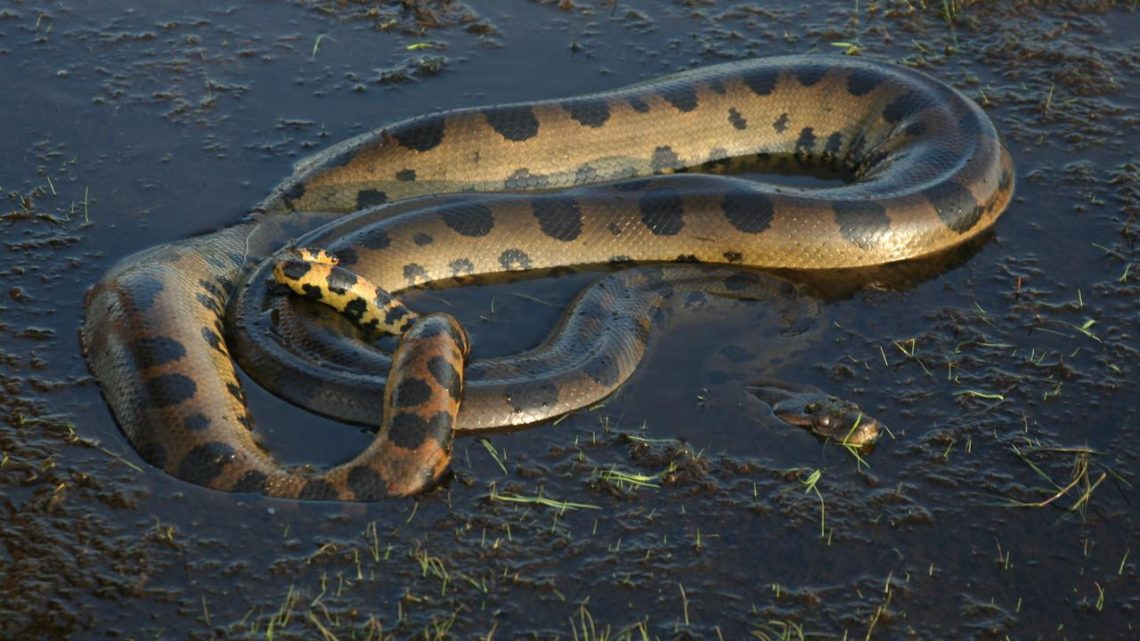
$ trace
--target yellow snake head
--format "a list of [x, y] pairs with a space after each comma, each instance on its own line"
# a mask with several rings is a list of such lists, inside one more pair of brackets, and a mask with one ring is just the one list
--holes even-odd
[[806, 428], [815, 435], [858, 448], [868, 447], [877, 441], [884, 429], [879, 421], [866, 414], [854, 403], [811, 388], [804, 391], [794, 391], [782, 386], [765, 386], [749, 388], [757, 397], [771, 407], [773, 415], [788, 424]]

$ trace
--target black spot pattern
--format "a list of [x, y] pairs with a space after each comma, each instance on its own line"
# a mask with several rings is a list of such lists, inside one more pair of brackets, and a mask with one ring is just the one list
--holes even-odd
[[323, 297], [323, 292], [321, 286], [319, 286], [306, 283], [302, 285], [302, 295], [313, 300], [321, 300]]
[[202, 337], [211, 348], [221, 352], [224, 351], [222, 347], [223, 344], [222, 337], [208, 327], [202, 327]]
[[410, 263], [404, 266], [403, 273], [404, 277], [409, 284], [418, 284], [429, 280], [428, 270], [420, 264]]
[[393, 396], [393, 405], [395, 409], [400, 409], [422, 405], [432, 397], [432, 388], [424, 379], [413, 377], [403, 377], [398, 383]]
[[437, 116], [429, 116], [409, 123], [391, 131], [390, 134], [398, 144], [406, 148], [421, 152], [428, 151], [439, 145], [443, 138], [445, 122], [444, 118]]
[[358, 277], [354, 272], [338, 267], [333, 267], [329, 272], [327, 283], [329, 290], [338, 295], [343, 295], [354, 287], [358, 281]]
[[388, 435], [389, 440], [396, 446], [406, 449], [415, 449], [424, 443], [430, 427], [429, 423], [416, 414], [408, 412], [400, 412], [392, 418]]
[[654, 151], [651, 160], [651, 169], [656, 173], [680, 168], [684, 165], [670, 146], [657, 146]]
[[[461, 379], [458, 372], [449, 360], [442, 356], [434, 356], [427, 363], [427, 369], [440, 386], [446, 389], [453, 400], [459, 401], [462, 393]], [[457, 345], [462, 349], [466, 341], [456, 340]]]
[[690, 112], [696, 109], [698, 102], [697, 96], [694, 88], [690, 86], [681, 85], [677, 85], [667, 89], [663, 93], [664, 99], [675, 108], [682, 112]]
[[909, 92], [895, 98], [883, 109], [882, 116], [885, 121], [892, 124], [896, 123], [920, 111], [926, 107], [929, 102], [928, 98], [924, 95], [913, 92]]
[[594, 128], [599, 128], [607, 122], [611, 115], [610, 107], [606, 100], [598, 99], [581, 99], [564, 102], [561, 106], [569, 113], [571, 117], [582, 125]]
[[511, 248], [503, 251], [499, 258], [499, 262], [502, 267], [507, 270], [526, 270], [532, 268], [532, 263], [528, 254], [521, 249]]
[[213, 480], [224, 471], [226, 467], [235, 455], [235, 449], [224, 443], [211, 441], [194, 447], [179, 461], [177, 470], [174, 475], [179, 478], [188, 482], [208, 487]]
[[816, 137], [811, 127], [804, 127], [801, 131], [795, 146], [795, 156], [802, 166], [810, 164], [816, 142]]
[[778, 133], [784, 133], [787, 129], [790, 118], [789, 119], [789, 114], [785, 112], [778, 117], [773, 123], [774, 130]]
[[636, 113], [648, 113], [650, 110], [650, 106], [641, 97], [633, 96], [628, 99], [628, 101], [631, 107]]
[[506, 401], [516, 413], [525, 413], [531, 408], [547, 408], [552, 407], [558, 402], [559, 393], [557, 386], [548, 381], [523, 381], [508, 387], [504, 392]]
[[150, 310], [153, 305], [156, 298], [165, 288], [163, 282], [154, 277], [146, 276], [131, 279], [127, 288], [129, 290], [134, 309], [140, 312], [146, 312]]
[[433, 241], [433, 237], [429, 234], [422, 232], [418, 232], [413, 237], [413, 241], [415, 245], [419, 246], [423, 246], [430, 245]]
[[737, 230], [746, 233], [754, 234], [763, 232], [770, 228], [774, 213], [774, 204], [768, 196], [762, 193], [744, 190], [731, 190], [726, 192], [722, 204], [722, 211], [727, 221]]
[[162, 365], [179, 360], [186, 355], [186, 349], [182, 343], [173, 338], [159, 336], [151, 338], [141, 338], [133, 340], [132, 351], [136, 356], [139, 367], [143, 369]]
[[[360, 244], [369, 249], [378, 250], [386, 249], [391, 243], [391, 239], [387, 231], [382, 229], [372, 229], [360, 239]], [[337, 255], [341, 258], [341, 264], [345, 263], [344, 251], [340, 250]]]
[[370, 501], [385, 497], [389, 495], [387, 483], [375, 470], [365, 465], [358, 465], [351, 468], [346, 475], [346, 483], [356, 499], [362, 501]]
[[472, 261], [465, 258], [452, 260], [448, 265], [453, 276], [462, 276], [474, 273], [475, 267]]
[[356, 205], [356, 209], [363, 209], [384, 204], [388, 201], [387, 195], [383, 192], [376, 189], [364, 189], [357, 192]]
[[264, 493], [266, 489], [268, 478], [265, 473], [255, 470], [249, 470], [231, 487], [231, 491], [241, 493]]
[[821, 64], [807, 64], [799, 66], [795, 69], [794, 73], [797, 79], [803, 86], [808, 87], [812, 86], [819, 82], [826, 74], [829, 68]]
[[189, 377], [178, 373], [171, 373], [150, 377], [144, 379], [146, 402], [150, 407], [157, 408], [171, 407], [193, 398], [197, 392], [197, 387], [195, 381]]
[[642, 222], [654, 235], [663, 236], [671, 236], [680, 233], [684, 226], [683, 209], [683, 202], [680, 196], [665, 192], [647, 192], [640, 197], [638, 201]]
[[724, 95], [726, 92], [726, 88], [724, 84], [719, 78], [713, 78], [708, 81], [708, 88], [715, 93], [719, 95]]
[[532, 108], [528, 106], [512, 106], [483, 110], [483, 114], [490, 126], [505, 139], [518, 142], [527, 140], [535, 136], [539, 129], [539, 123]]
[[480, 203], [465, 203], [449, 207], [442, 212], [441, 216], [445, 224], [454, 231], [464, 236], [471, 237], [480, 237], [489, 234], [494, 226], [494, 219], [492, 211], [487, 205]]
[[884, 207], [877, 203], [870, 201], [836, 201], [831, 204], [841, 233], [848, 241], [865, 250], [873, 248], [877, 243], [876, 238], [890, 230], [890, 220]]
[[776, 71], [769, 69], [761, 69], [749, 73], [744, 76], [743, 81], [756, 95], [765, 96], [770, 95], [774, 89], [777, 83], [778, 75]]
[[330, 483], [322, 479], [313, 479], [308, 481], [299, 493], [297, 498], [303, 500], [326, 501], [338, 498], [338, 494], [336, 488]]
[[531, 174], [527, 168], [519, 168], [504, 180], [504, 186], [509, 190], [531, 190], [544, 188], [550, 186], [550, 179], [546, 176], [539, 174]]
[[926, 191], [926, 195], [934, 206], [942, 222], [950, 229], [961, 234], [967, 232], [977, 224], [981, 218], [983, 211], [971, 192], [960, 184], [952, 182], [946, 182], [935, 185]]
[[699, 263], [701, 262], [698, 257], [692, 254], [683, 254], [676, 257], [673, 262], [680, 263]]
[[199, 431], [207, 429], [210, 424], [210, 419], [201, 413], [196, 413], [185, 418], [183, 422], [183, 427], [188, 430], [195, 431]]
[[730, 108], [728, 114], [729, 121], [736, 130], [743, 130], [747, 128], [747, 120], [734, 108]]
[[388, 306], [385, 313], [384, 322], [387, 327], [398, 329], [402, 327], [406, 324], [406, 319], [414, 313], [406, 307], [402, 305]]
[[862, 96], [867, 94], [874, 90], [883, 80], [881, 74], [865, 69], [854, 69], [848, 78], [847, 85], [847, 92], [854, 96]]
[[573, 241], [581, 235], [583, 222], [578, 201], [574, 198], [561, 195], [551, 195], [532, 198], [533, 214], [538, 221], [540, 229], [546, 236], [562, 241]]
[[356, 326], [360, 327], [363, 316], [368, 307], [367, 302], [360, 298], [354, 298], [345, 305], [341, 313], [345, 317]]
[[741, 263], [743, 260], [743, 254], [738, 251], [733, 251], [725, 251], [723, 254], [724, 259], [729, 263]]
[[284, 262], [281, 266], [281, 271], [284, 276], [295, 281], [301, 280], [312, 268], [312, 264], [306, 261], [294, 259], [291, 259]]
[[397, 181], [404, 182], [414, 182], [417, 177], [414, 169], [402, 169], [404, 170], [397, 171], [394, 176]]

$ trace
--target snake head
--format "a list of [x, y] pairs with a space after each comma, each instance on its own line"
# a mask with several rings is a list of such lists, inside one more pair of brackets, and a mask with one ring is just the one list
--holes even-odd
[[815, 390], [795, 392], [786, 388], [760, 387], [752, 389], [757, 397], [771, 407], [773, 415], [786, 423], [808, 429], [815, 435], [858, 448], [868, 447], [878, 440], [885, 428], [879, 421], [864, 413], [855, 403]]

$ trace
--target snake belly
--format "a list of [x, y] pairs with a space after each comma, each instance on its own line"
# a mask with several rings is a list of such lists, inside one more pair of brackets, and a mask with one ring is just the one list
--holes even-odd
[[[270, 495], [365, 500], [372, 497], [328, 476], [339, 470], [280, 469], [249, 434], [252, 424], [230, 353], [232, 348], [251, 375], [276, 393], [326, 414], [356, 422], [376, 422], [390, 359], [362, 345], [348, 349], [374, 373], [360, 374], [306, 358], [281, 340], [294, 326], [284, 297], [272, 295], [267, 276], [275, 249], [295, 243], [332, 250], [343, 264], [391, 292], [472, 275], [587, 264], [639, 261], [724, 264], [728, 266], [818, 269], [876, 265], [932, 254], [964, 242], [991, 227], [1013, 195], [1014, 173], [1009, 154], [985, 112], [959, 92], [919, 71], [847, 57], [806, 56], [770, 58], [701, 68], [623, 89], [574, 98], [443, 112], [403, 121], [344, 142], [306, 161], [242, 222], [221, 231], [144, 251], [119, 263], [89, 291], [83, 341], [86, 355], [121, 427], [145, 459], [180, 478], [218, 489], [260, 491]], [[454, 427], [458, 432], [533, 422], [595, 402], [619, 385], [643, 350], [647, 319], [610, 331], [613, 299], [649, 297], [636, 305], [645, 310], [684, 288], [663, 278], [731, 293], [740, 285], [740, 270], [721, 272], [690, 268], [696, 271], [650, 268], [611, 288], [631, 290], [586, 299], [587, 310], [569, 311], [563, 329], [578, 315], [589, 333], [616, 346], [600, 348], [586, 375], [565, 353], [585, 348], [582, 338], [561, 339], [557, 331], [538, 351], [487, 365], [472, 361]], [[677, 173], [736, 160], [808, 170], [820, 167], [851, 177], [844, 185], [816, 188], [773, 185], [733, 176]], [[296, 240], [290, 221], [333, 220]], [[547, 373], [535, 358], [548, 347], [563, 360]], [[750, 287], [781, 289], [757, 275]]]

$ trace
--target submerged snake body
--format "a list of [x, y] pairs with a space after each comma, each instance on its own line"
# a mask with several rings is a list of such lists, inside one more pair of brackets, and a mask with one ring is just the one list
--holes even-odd
[[[626, 261], [706, 262], [748, 267], [823, 268], [875, 265], [925, 255], [959, 244], [990, 227], [1013, 195], [1013, 165], [991, 122], [974, 103], [946, 85], [911, 70], [847, 58], [790, 57], [714, 66], [611, 92], [564, 100], [445, 112], [405, 121], [348, 141], [304, 163], [244, 222], [213, 234], [148, 250], [121, 262], [90, 291], [83, 346], [120, 424], [145, 459], [182, 478], [219, 489], [261, 491], [272, 495], [367, 500], [373, 496], [327, 479], [333, 471], [286, 470], [290, 482], [265, 483], [277, 465], [257, 447], [229, 348], [263, 386], [318, 411], [355, 422], [375, 422], [389, 361], [365, 345], [344, 348], [371, 376], [318, 362], [282, 343], [282, 336], [312, 339], [314, 330], [300, 329], [284, 297], [272, 295], [269, 275], [276, 258], [243, 275], [247, 257], [262, 258], [290, 240], [281, 222], [348, 214], [296, 241], [335, 252], [344, 266], [390, 291], [484, 273]], [[522, 424], [569, 411], [604, 397], [626, 378], [644, 349], [648, 312], [689, 283], [694, 289], [732, 294], [743, 272], [711, 272], [646, 269], [623, 282], [599, 284], [563, 322], [576, 336], [555, 335], [535, 352], [489, 364], [471, 363], [455, 426], [459, 431]], [[681, 174], [643, 178], [702, 166], [730, 164], [741, 158], [760, 166], [823, 167], [852, 177], [846, 185], [813, 189], [769, 185], [731, 176]], [[617, 299], [632, 300], [638, 315], [625, 324], [609, 324]], [[751, 273], [749, 288], [787, 287]], [[595, 334], [611, 346], [594, 350], [582, 337]], [[355, 468], [383, 472], [384, 463], [358, 460]], [[537, 358], [552, 354], [556, 367], [544, 372]], [[473, 195], [469, 191], [526, 192]]]

